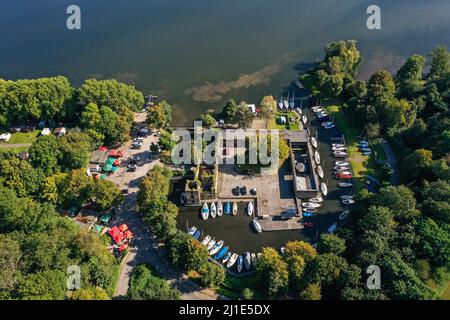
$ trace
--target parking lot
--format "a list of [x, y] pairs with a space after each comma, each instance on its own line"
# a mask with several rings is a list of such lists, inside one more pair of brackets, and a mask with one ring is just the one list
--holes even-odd
[[226, 199], [231, 199], [236, 197], [233, 191], [237, 186], [241, 187], [244, 186], [247, 188], [247, 196], [252, 196], [249, 191], [254, 188], [256, 189], [258, 201], [257, 216], [268, 215], [273, 216], [278, 215], [290, 207], [295, 207], [295, 198], [289, 165], [288, 160], [279, 170], [276, 174], [266, 175], [242, 175], [237, 173], [234, 169], [234, 165], [230, 164], [219, 165], [218, 188], [218, 192], [219, 198]]
[[[159, 161], [151, 158], [150, 147], [152, 143], [157, 143], [159, 138], [150, 132], [147, 136], [140, 136], [142, 143], [141, 149], [135, 149], [131, 148], [133, 141], [130, 141], [121, 146], [118, 150], [123, 152], [124, 156], [121, 160], [121, 164], [118, 171], [114, 174], [106, 178], [118, 185], [120, 189], [128, 189], [128, 192], [133, 193], [137, 191], [140, 182], [153, 165], [160, 162]], [[130, 162], [130, 157], [138, 156], [140, 158], [140, 162], [136, 166], [136, 171], [132, 172], [126, 169]], [[136, 123], [143, 125], [145, 120], [146, 113], [139, 113], [136, 117]]]

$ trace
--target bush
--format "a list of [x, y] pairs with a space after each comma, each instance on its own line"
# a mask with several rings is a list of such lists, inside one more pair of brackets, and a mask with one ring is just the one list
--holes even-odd
[[226, 274], [224, 269], [223, 268], [211, 263], [208, 263], [205, 268], [201, 272], [201, 281], [202, 285], [209, 287], [215, 287], [219, 286], [224, 282]]
[[242, 291], [242, 298], [245, 300], [252, 300], [254, 297], [254, 291], [248, 288], [244, 288]]

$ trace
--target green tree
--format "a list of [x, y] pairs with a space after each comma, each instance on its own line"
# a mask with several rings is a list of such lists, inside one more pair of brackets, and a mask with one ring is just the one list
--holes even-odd
[[128, 292], [128, 298], [132, 300], [180, 300], [180, 293], [177, 289], [173, 288], [168, 284], [166, 280], [155, 276], [147, 266], [143, 265], [139, 265], [133, 269], [130, 280], [130, 284]]
[[89, 137], [87, 134], [80, 132], [75, 132], [71, 131], [66, 135], [59, 139], [59, 144], [61, 155], [60, 164], [63, 170], [68, 170], [85, 168], [87, 166], [91, 149], [91, 142]]
[[95, 202], [97, 208], [101, 211], [109, 209], [122, 203], [124, 198], [120, 190], [113, 182], [105, 180], [98, 180], [95, 181], [92, 198]]
[[0, 234], [0, 240], [2, 244], [2, 249], [0, 252], [0, 267], [2, 271], [0, 274], [0, 291], [5, 290], [12, 290], [15, 286], [21, 274], [20, 266], [21, 262], [22, 254], [20, 247], [20, 243], [7, 234]]
[[23, 196], [29, 195], [33, 195], [37, 193], [40, 187], [40, 183], [42, 178], [42, 174], [31, 166], [31, 164], [27, 161], [20, 160], [20, 159], [15, 157], [8, 160], [4, 160], [0, 162], [0, 181], [3, 182], [3, 185], [16, 191], [18, 195]]
[[277, 110], [277, 103], [273, 96], [265, 96], [260, 103], [260, 107], [259, 108], [260, 110], [259, 114], [263, 117], [267, 119], [273, 119]]
[[446, 46], [438, 46], [433, 50], [431, 51], [430, 56], [432, 60], [430, 64], [431, 68], [430, 67], [429, 77], [432, 79], [441, 79], [450, 73], [450, 54]]
[[110, 300], [110, 299], [107, 293], [104, 289], [96, 287], [91, 289], [89, 288], [76, 290], [72, 295], [70, 299], [73, 300]]
[[225, 280], [226, 273], [224, 269], [223, 268], [211, 263], [208, 263], [205, 268], [201, 272], [201, 284], [207, 287], [217, 287], [221, 285]]
[[304, 290], [300, 293], [300, 298], [303, 300], [321, 300], [321, 286], [317, 283], [310, 283], [312, 284], [308, 284]]
[[238, 106], [236, 102], [232, 99], [225, 104], [225, 105], [222, 112], [227, 122], [233, 122], [235, 121], [235, 117], [238, 109]]
[[420, 238], [419, 247], [420, 253], [429, 259], [434, 265], [439, 266], [444, 266], [449, 267], [450, 247], [450, 231], [447, 224], [441, 227], [433, 220], [428, 218], [420, 221], [417, 227], [418, 234]]
[[262, 248], [262, 256], [257, 266], [257, 271], [259, 275], [261, 282], [266, 290], [268, 295], [272, 297], [279, 296], [283, 294], [287, 291], [289, 276], [288, 267], [286, 263], [275, 249], [271, 248]]
[[334, 234], [323, 234], [320, 236], [320, 240], [318, 243], [317, 248], [320, 253], [333, 253], [337, 255], [339, 255], [343, 253], [346, 249], [345, 240]]
[[58, 139], [52, 135], [48, 135], [46, 136], [42, 136], [35, 140], [31, 146], [29, 150], [30, 160], [32, 164], [36, 168], [41, 168], [46, 175], [50, 175], [56, 173], [60, 171], [59, 162], [61, 158], [61, 151], [59, 147]]
[[17, 293], [20, 299], [25, 300], [61, 300], [65, 299], [66, 289], [66, 274], [59, 270], [48, 270], [28, 275], [20, 279], [17, 289]]
[[150, 128], [155, 129], [161, 129], [165, 128], [169, 126], [172, 120], [172, 108], [165, 100], [147, 110], [147, 119], [146, 121]]
[[426, 61], [425, 57], [420, 55], [414, 55], [409, 57], [403, 65], [398, 71], [396, 77], [398, 90], [402, 96], [410, 98], [414, 97], [416, 93], [420, 92], [423, 88], [423, 84], [422, 78], [423, 78]]
[[93, 103], [99, 106], [106, 106], [111, 108], [120, 115], [124, 108], [126, 108], [135, 112], [139, 111], [143, 106], [145, 101], [142, 93], [138, 91], [132, 86], [113, 80], [103, 80], [89, 79], [84, 81], [84, 82], [79, 90], [79, 98], [86, 104]]
[[232, 122], [238, 124], [240, 128], [245, 129], [250, 128], [253, 122], [254, 116], [254, 115], [250, 109], [249, 108], [246, 102], [241, 102], [238, 107], [235, 114]]

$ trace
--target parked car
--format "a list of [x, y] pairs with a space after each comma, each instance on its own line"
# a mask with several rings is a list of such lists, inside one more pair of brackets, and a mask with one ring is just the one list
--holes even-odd
[[137, 170], [137, 166], [134, 164], [129, 164], [127, 167], [127, 171], [131, 172], [135, 172]]
[[137, 164], [141, 163], [141, 160], [139, 156], [132, 156], [130, 159], [129, 163], [132, 164]]
[[244, 186], [240, 188], [240, 194], [243, 195], [247, 195], [247, 190], [245, 186]]
[[140, 142], [133, 142], [133, 144], [131, 146], [132, 149], [141, 149], [142, 147], [142, 143]]
[[252, 195], [256, 195], [257, 193], [257, 192], [256, 188], [254, 188], [250, 190], [250, 194]]

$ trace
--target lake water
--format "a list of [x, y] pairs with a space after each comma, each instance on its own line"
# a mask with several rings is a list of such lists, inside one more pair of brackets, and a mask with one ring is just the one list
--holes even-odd
[[[277, 96], [287, 90], [293, 79], [323, 56], [323, 49], [329, 42], [344, 39], [356, 39], [364, 57], [359, 77], [366, 78], [377, 69], [383, 67], [395, 72], [408, 56], [417, 53], [426, 53], [437, 44], [450, 45], [450, 0], [379, 0], [375, 2], [382, 8], [382, 29], [374, 31], [366, 29], [366, 9], [374, 1], [358, 0], [226, 0], [74, 0], [17, 0], [0, 2], [0, 77], [10, 79], [38, 77], [61, 74], [67, 76], [76, 87], [87, 77], [114, 78], [135, 85], [146, 94], [152, 93], [169, 100], [174, 107], [174, 125], [185, 125], [210, 107], [218, 109], [231, 97], [249, 102], [258, 103], [262, 96], [270, 94]], [[225, 216], [204, 222], [199, 219], [199, 210], [182, 208], [179, 223], [180, 228], [196, 225], [205, 232], [225, 241], [234, 252], [258, 251], [264, 246], [279, 246], [292, 239], [303, 239], [315, 241], [316, 231], [325, 231], [343, 208], [339, 205], [339, 196], [344, 193], [336, 187], [337, 181], [330, 177], [328, 184], [330, 193], [315, 222], [315, 228], [302, 231], [270, 232], [255, 234], [250, 227], [250, 219], [242, 214], [236, 217]], [[71, 3], [81, 6], [82, 31], [66, 30], [66, 9]], [[323, 166], [327, 176], [331, 173], [332, 160], [329, 156], [329, 136], [333, 133], [322, 130], [319, 136]], [[313, 122], [310, 128], [313, 134], [317, 123]]]
[[[114, 78], [134, 84], [146, 94], [153, 93], [169, 100], [175, 108], [174, 125], [187, 124], [200, 113], [211, 107], [218, 109], [229, 97], [256, 103], [266, 94], [279, 95], [300, 72], [322, 57], [324, 46], [331, 41], [343, 39], [357, 39], [364, 58], [359, 77], [366, 78], [376, 69], [384, 67], [394, 71], [410, 54], [427, 52], [437, 44], [450, 44], [450, 0], [377, 0], [382, 10], [382, 30], [371, 31], [366, 28], [366, 8], [374, 1], [356, 0], [239, 0], [107, 0], [38, 0], [16, 0], [0, 2], [0, 77], [11, 79], [37, 77], [60, 74], [68, 76], [74, 85], [79, 85], [86, 77]], [[71, 4], [77, 4], [81, 7], [82, 31], [66, 30], [66, 7]]]

